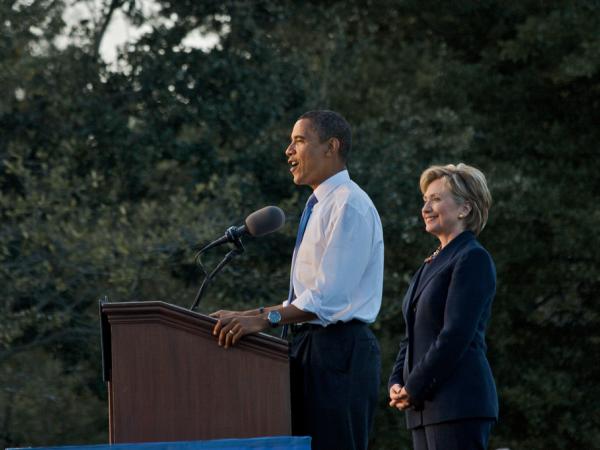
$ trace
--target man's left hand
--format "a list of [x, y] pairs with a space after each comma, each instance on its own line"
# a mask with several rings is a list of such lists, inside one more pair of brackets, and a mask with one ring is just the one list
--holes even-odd
[[232, 315], [218, 320], [213, 329], [213, 335], [218, 336], [218, 345], [227, 348], [236, 344], [245, 335], [259, 332], [265, 330], [268, 325], [267, 321], [259, 316], [250, 316]]

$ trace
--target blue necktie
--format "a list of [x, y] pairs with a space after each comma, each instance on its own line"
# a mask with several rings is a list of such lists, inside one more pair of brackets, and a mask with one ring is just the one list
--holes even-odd
[[[293, 287], [293, 275], [297, 253], [301, 243], [310, 217], [314, 206], [319, 201], [313, 193], [308, 199], [300, 220], [293, 255], [290, 274], [290, 280], [288, 298], [290, 305], [296, 297]], [[282, 338], [287, 337], [288, 326], [284, 325], [282, 332]]]
[[316, 197], [313, 192], [308, 199], [300, 220], [297, 236], [295, 243], [293, 260], [292, 265], [295, 261], [295, 257], [304, 235], [308, 221], [312, 213], [313, 207], [318, 201]]

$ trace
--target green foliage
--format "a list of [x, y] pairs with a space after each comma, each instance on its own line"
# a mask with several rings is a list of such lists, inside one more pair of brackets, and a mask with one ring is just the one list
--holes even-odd
[[[490, 221], [481, 237], [498, 267], [498, 291], [489, 332], [489, 354], [499, 388], [502, 415], [492, 437], [492, 447], [543, 449], [592, 448], [598, 440], [599, 353], [598, 312], [594, 294], [600, 289], [600, 271], [595, 230], [600, 214], [591, 201], [600, 189], [597, 158], [600, 93], [600, 19], [597, 2], [428, 2], [379, 0], [374, 2], [160, 1], [160, 21], [137, 42], [121, 49], [116, 70], [95, 57], [102, 21], [82, 23], [71, 32], [72, 43], [64, 49], [55, 48], [55, 38], [65, 32], [61, 17], [66, 1], [3, 2], [0, 6], [0, 249], [0, 278], [4, 301], [0, 303], [0, 436], [5, 446], [93, 443], [106, 440], [106, 390], [100, 379], [97, 300], [107, 294], [111, 300], [163, 300], [189, 307], [202, 277], [194, 261], [194, 246], [208, 241], [264, 204], [279, 204], [289, 215], [288, 225], [279, 233], [247, 246], [247, 252], [223, 271], [210, 288], [199, 310], [252, 307], [280, 301], [287, 293], [289, 263], [300, 207], [308, 192], [292, 185], [283, 155], [294, 120], [303, 111], [322, 107], [341, 111], [354, 126], [354, 147], [350, 162], [351, 174], [373, 198], [384, 222], [386, 261], [383, 309], [374, 327], [382, 345], [384, 377], [388, 374], [404, 329], [399, 305], [411, 275], [437, 243], [420, 226], [418, 176], [429, 164], [463, 161], [480, 167], [487, 174], [494, 198]], [[402, 415], [388, 408], [383, 385], [373, 445], [377, 449], [409, 448], [410, 439]], [[210, 51], [184, 48], [181, 41], [193, 30], [218, 33], [220, 43]], [[122, 9], [139, 26], [149, 21], [138, 2], [123, 2]], [[216, 250], [203, 261], [210, 267], [217, 263], [221, 254]]]
[[107, 407], [104, 399], [99, 397], [97, 392], [86, 384], [97, 375], [88, 367], [87, 361], [82, 364], [76, 362], [66, 365], [49, 354], [37, 350], [18, 354], [2, 367], [0, 378], [3, 389], [0, 393], [2, 409], [0, 415], [4, 427], [2, 431], [3, 445], [14, 446], [24, 442], [36, 446], [78, 444], [88, 442], [104, 442], [107, 438]]

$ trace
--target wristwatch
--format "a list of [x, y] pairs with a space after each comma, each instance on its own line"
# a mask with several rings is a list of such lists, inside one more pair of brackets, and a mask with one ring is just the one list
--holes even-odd
[[267, 320], [269, 324], [272, 328], [277, 328], [279, 325], [282, 318], [280, 312], [276, 310], [269, 311], [269, 312], [267, 316]]

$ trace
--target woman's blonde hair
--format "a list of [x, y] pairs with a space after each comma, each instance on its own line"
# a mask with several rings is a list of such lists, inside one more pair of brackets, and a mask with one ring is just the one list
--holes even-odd
[[455, 200], [459, 204], [467, 203], [471, 206], [471, 210], [465, 219], [465, 228], [473, 231], [477, 236], [486, 225], [488, 217], [488, 213], [492, 203], [492, 197], [487, 185], [486, 179], [483, 173], [476, 168], [462, 163], [457, 164], [459, 165], [450, 164], [443, 166], [431, 166], [422, 173], [420, 179], [420, 189], [424, 195], [428, 187], [432, 182], [438, 179], [443, 178]]

